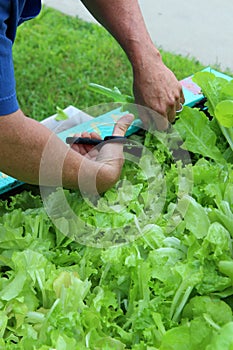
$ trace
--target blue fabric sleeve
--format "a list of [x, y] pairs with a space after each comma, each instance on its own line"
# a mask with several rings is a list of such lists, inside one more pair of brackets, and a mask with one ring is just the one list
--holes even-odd
[[9, 21], [12, 8], [11, 5], [11, 1], [0, 0], [0, 116], [8, 114], [15, 112], [19, 108], [16, 96], [14, 72], [12, 54], [12, 39], [8, 38], [9, 28]]
[[0, 116], [12, 113], [18, 110], [19, 108], [16, 95], [15, 84], [14, 72], [12, 54], [12, 42], [7, 38], [0, 34]]
[[12, 54], [12, 48], [16, 34], [17, 26], [23, 22], [36, 16], [41, 11], [41, 0], [0, 0], [0, 116], [10, 114], [18, 110], [19, 107], [16, 95], [16, 87], [14, 75], [14, 70]]

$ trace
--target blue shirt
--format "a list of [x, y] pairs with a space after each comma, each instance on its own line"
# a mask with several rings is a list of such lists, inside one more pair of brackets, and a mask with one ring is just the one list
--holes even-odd
[[14, 72], [12, 53], [12, 47], [15, 39], [17, 28], [21, 23], [38, 15], [41, 9], [41, 0], [0, 0], [0, 116], [12, 113], [19, 109], [16, 94]]

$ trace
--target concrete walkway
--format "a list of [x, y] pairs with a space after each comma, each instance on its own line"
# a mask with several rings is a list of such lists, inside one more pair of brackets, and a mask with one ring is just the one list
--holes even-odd
[[[209, 65], [218, 64], [222, 70], [228, 68], [233, 72], [233, 22], [232, 18], [233, 10], [233, 0], [211, 0], [197, 0], [193, 1], [175, 0], [138, 0], [148, 29], [154, 43], [158, 46], [168, 51], [187, 56], [194, 57], [205, 65]], [[53, 7], [69, 15], [80, 17], [87, 21], [95, 21], [79, 0], [43, 0], [42, 2], [47, 6]]]

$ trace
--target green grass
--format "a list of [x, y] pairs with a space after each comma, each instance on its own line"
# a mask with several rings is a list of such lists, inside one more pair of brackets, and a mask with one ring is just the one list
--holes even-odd
[[[22, 25], [18, 30], [17, 37], [14, 47], [14, 59], [18, 98], [21, 107], [25, 113], [33, 118], [40, 120], [56, 112], [56, 106], [63, 108], [71, 104], [82, 109], [104, 102], [108, 102], [107, 99], [88, 90], [88, 83], [93, 82], [112, 88], [116, 86], [124, 93], [131, 94], [132, 74], [130, 65], [125, 54], [116, 42], [105, 29], [95, 24], [86, 23], [78, 18], [69, 17], [49, 8], [43, 8], [42, 12], [39, 17]], [[194, 59], [161, 51], [164, 61], [174, 72], [179, 80], [203, 68], [202, 64]]]

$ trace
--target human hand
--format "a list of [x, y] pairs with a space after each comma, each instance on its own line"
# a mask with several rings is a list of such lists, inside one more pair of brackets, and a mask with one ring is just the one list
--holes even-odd
[[[82, 156], [82, 159], [78, 175], [79, 187], [82, 192], [87, 192], [93, 194], [101, 193], [112, 187], [117, 181], [119, 179], [124, 161], [123, 148], [123, 144], [107, 141], [101, 147], [81, 144], [74, 144], [70, 147]], [[116, 122], [112, 136], [124, 136], [128, 128], [134, 119], [133, 114], [126, 114]], [[95, 132], [89, 133], [85, 132], [80, 135], [74, 135], [77, 136], [95, 138], [101, 139], [99, 135]]]
[[[73, 143], [72, 145], [71, 143], [71, 148], [81, 155], [89, 159], [95, 160], [99, 152], [97, 148], [93, 143], [93, 145], [85, 143]], [[99, 134], [95, 132], [90, 132], [92, 133], [86, 132], [81, 132], [83, 133], [78, 133], [74, 135], [74, 139], [79, 137], [84, 138], [97, 140], [101, 140], [101, 138]]]
[[[172, 71], [160, 59], [156, 58], [148, 58], [142, 69], [134, 69], [134, 77], [133, 88], [135, 99], [135, 103], [139, 105], [148, 107], [148, 109], [140, 116], [142, 120], [147, 127], [154, 122], [159, 130], [165, 130], [168, 126], [168, 122], [173, 122], [176, 116], [176, 112], [180, 110], [185, 100], [180, 82], [176, 78]], [[149, 109], [155, 111], [153, 114]]]

